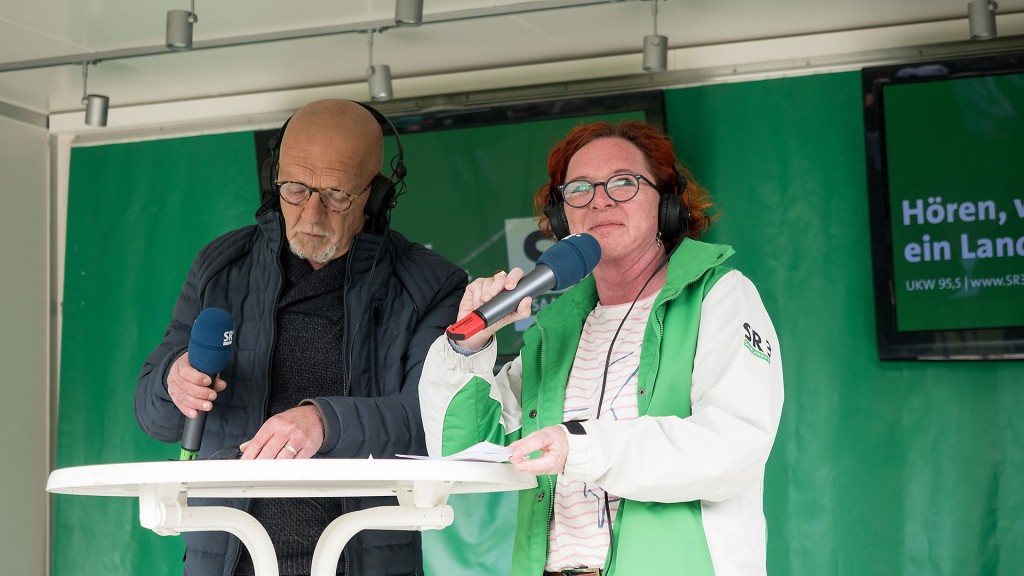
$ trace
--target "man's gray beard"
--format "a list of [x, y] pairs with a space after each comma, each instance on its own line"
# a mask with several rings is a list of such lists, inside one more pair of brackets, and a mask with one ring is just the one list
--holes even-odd
[[321, 250], [317, 252], [306, 251], [301, 247], [292, 242], [289, 242], [289, 247], [292, 253], [300, 258], [312, 261], [321, 264], [325, 264], [330, 261], [336, 253], [338, 248], [337, 244], [330, 242]]

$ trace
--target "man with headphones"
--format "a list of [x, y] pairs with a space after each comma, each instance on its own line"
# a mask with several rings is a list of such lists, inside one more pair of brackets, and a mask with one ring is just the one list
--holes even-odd
[[[136, 417], [143, 430], [158, 441], [179, 442], [185, 419], [207, 412], [198, 458], [240, 457], [244, 459], [341, 458], [390, 458], [396, 455], [426, 453], [417, 395], [421, 366], [429, 344], [453, 322], [468, 278], [462, 269], [389, 228], [389, 212], [403, 186], [404, 166], [400, 143], [387, 178], [381, 173], [384, 130], [398, 135], [386, 117], [362, 103], [335, 99], [312, 102], [294, 113], [274, 141], [261, 183], [264, 198], [254, 224], [226, 234], [204, 246], [192, 264], [162, 343], [149, 355], [142, 369], [136, 394]], [[395, 503], [395, 498], [213, 499], [202, 503], [245, 509], [265, 526], [277, 551], [281, 575], [309, 575], [315, 545], [323, 529], [342, 513]], [[354, 576], [422, 574], [420, 538], [416, 531], [363, 531], [346, 546], [336, 573]], [[200, 576], [254, 575], [251, 556], [238, 539], [224, 532], [188, 532], [184, 574]], [[190, 328], [201, 311], [212, 306], [228, 311], [234, 321], [234, 346], [224, 369], [213, 379], [188, 364]]]
[[[765, 576], [766, 536], [762, 505], [764, 468], [776, 434], [783, 403], [783, 375], [777, 335], [754, 285], [726, 263], [734, 249], [697, 240], [711, 226], [711, 195], [680, 167], [669, 138], [647, 122], [627, 120], [614, 124], [600, 122], [576, 126], [548, 153], [548, 181], [536, 191], [533, 202], [541, 231], [556, 239], [586, 232], [600, 244], [601, 257], [592, 274], [540, 310], [524, 335], [520, 355], [494, 374], [496, 329], [531, 315], [530, 299], [483, 331], [458, 342], [439, 335], [424, 362], [420, 398], [429, 454], [440, 457], [482, 441], [508, 445], [515, 468], [538, 476], [538, 488], [520, 491], [511, 576], [626, 576], [656, 574]], [[460, 319], [503, 291], [516, 288], [524, 272], [517, 269], [471, 282], [460, 305]]]

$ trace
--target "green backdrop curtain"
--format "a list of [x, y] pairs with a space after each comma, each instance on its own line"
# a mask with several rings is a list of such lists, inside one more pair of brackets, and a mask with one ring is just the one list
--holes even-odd
[[[765, 481], [769, 574], [801, 576], [975, 575], [1015, 576], [1024, 572], [1024, 495], [1019, 478], [1024, 477], [1024, 424], [1015, 414], [1024, 401], [1024, 365], [1017, 363], [879, 362], [876, 357], [869, 226], [885, 225], [868, 219], [859, 73], [851, 72], [670, 90], [664, 94], [667, 126], [679, 153], [711, 192], [721, 214], [709, 239], [737, 247], [732, 263], [755, 281], [779, 333], [786, 374], [786, 406]], [[259, 196], [251, 132], [73, 149], [71, 164], [57, 458], [57, 467], [176, 458], [178, 447], [154, 442], [137, 430], [131, 402], [141, 360], [160, 338], [192, 257], [210, 238], [250, 222]], [[499, 232], [502, 218], [529, 216], [529, 195], [544, 181], [546, 152], [575, 119], [523, 126], [535, 139], [523, 142], [496, 126], [493, 132], [443, 132], [402, 136], [411, 177], [436, 187], [426, 194], [414, 183], [395, 211], [393, 226], [480, 275], [505, 258], [501, 242], [480, 258], [466, 250]], [[124, 498], [57, 496], [54, 513], [53, 575], [179, 574], [181, 538], [161, 537], [138, 526], [138, 503]], [[513, 496], [453, 497], [457, 523], [444, 531], [424, 534], [429, 574], [503, 573], [507, 569]], [[447, 148], [468, 143], [481, 148], [468, 171], [496, 174], [484, 189], [467, 189], [461, 167], [448, 161]], [[461, 242], [445, 219], [451, 214], [484, 214], [469, 232], [475, 243]]]

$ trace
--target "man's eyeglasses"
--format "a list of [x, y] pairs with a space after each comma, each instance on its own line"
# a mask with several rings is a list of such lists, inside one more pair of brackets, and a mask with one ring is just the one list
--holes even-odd
[[608, 197], [614, 201], [620, 203], [629, 201], [637, 195], [641, 181], [645, 182], [655, 188], [654, 183], [642, 175], [638, 174], [617, 174], [602, 182], [592, 182], [582, 179], [574, 180], [557, 187], [565, 203], [572, 207], [581, 208], [588, 206], [594, 199], [597, 185], [603, 186]]
[[360, 197], [370, 188], [370, 183], [357, 194], [353, 195], [339, 189], [331, 188], [312, 188], [300, 182], [285, 181], [277, 183], [278, 193], [285, 202], [297, 206], [304, 206], [314, 192], [317, 192], [321, 202], [324, 207], [334, 212], [345, 212], [352, 206], [353, 202]]

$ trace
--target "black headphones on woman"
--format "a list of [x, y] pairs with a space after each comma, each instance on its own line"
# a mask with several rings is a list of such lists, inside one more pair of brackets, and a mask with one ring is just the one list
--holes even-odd
[[[404, 162], [403, 150], [397, 130], [388, 118], [373, 107], [358, 101], [353, 101], [368, 111], [378, 122], [384, 135], [390, 134], [394, 135], [398, 151], [391, 161], [392, 174], [390, 178], [380, 173], [376, 174], [371, 181], [368, 199], [364, 209], [366, 220], [365, 231], [381, 236], [389, 228], [390, 210], [397, 204], [397, 196], [403, 192], [405, 187], [404, 179], [407, 172]], [[280, 145], [291, 116], [268, 142], [268, 156], [261, 166], [260, 179], [262, 203], [277, 195], [276, 182], [279, 166]]]
[[[658, 230], [662, 238], [669, 240], [677, 238], [685, 234], [690, 218], [689, 206], [684, 197], [687, 185], [687, 180], [674, 165], [675, 182], [673, 188], [667, 189], [659, 188]], [[549, 219], [551, 230], [558, 241], [570, 234], [569, 227], [563, 203], [557, 191], [549, 186], [547, 200], [543, 210], [544, 215]]]

